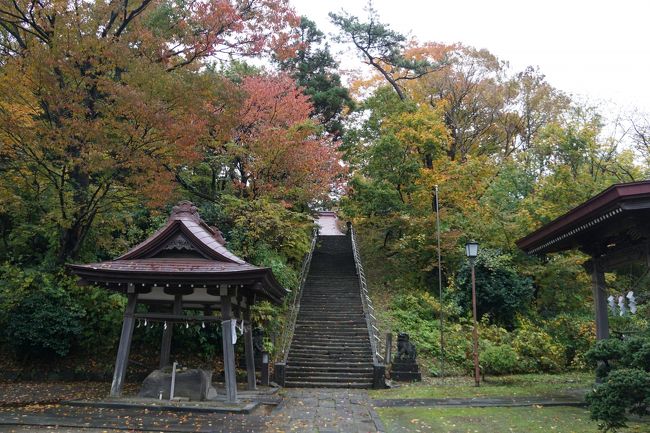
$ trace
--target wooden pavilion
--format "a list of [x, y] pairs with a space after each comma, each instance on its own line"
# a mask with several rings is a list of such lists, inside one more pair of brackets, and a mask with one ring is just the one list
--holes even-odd
[[607, 310], [607, 294], [604, 274], [628, 264], [640, 262], [650, 266], [650, 181], [614, 184], [599, 194], [516, 242], [519, 248], [530, 254], [544, 254], [576, 249], [588, 254], [591, 258], [583, 266], [591, 275], [592, 287], [596, 316], [596, 329], [597, 339], [606, 339], [609, 335], [609, 326]]
[[[250, 307], [263, 298], [279, 305], [287, 292], [275, 279], [270, 269], [251, 265], [229, 251], [219, 230], [206, 224], [200, 217], [195, 206], [186, 200], [175, 206], [166, 224], [146, 240], [115, 260], [89, 264], [71, 264], [67, 267], [81, 279], [80, 283], [99, 285], [109, 290], [125, 294], [128, 298], [117, 355], [111, 391], [113, 397], [120, 396], [125, 378], [135, 321], [146, 319], [165, 323], [212, 322], [221, 321], [226, 394], [227, 402], [235, 402], [237, 398], [233, 336], [237, 318], [244, 321], [245, 354], [248, 378], [248, 389], [256, 389]], [[161, 345], [160, 364], [161, 368], [169, 364], [173, 326], [165, 326]], [[148, 313], [136, 313], [137, 303], [151, 305]], [[186, 314], [186, 310], [193, 310], [195, 314]], [[212, 314], [219, 311], [220, 318]]]

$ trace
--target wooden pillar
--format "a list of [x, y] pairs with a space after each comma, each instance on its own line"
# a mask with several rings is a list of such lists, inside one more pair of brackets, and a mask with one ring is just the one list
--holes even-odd
[[110, 397], [120, 397], [126, 374], [134, 325], [134, 315], [137, 302], [137, 296], [132, 285], [129, 284], [127, 305], [125, 310], [122, 329], [120, 339], [116, 360], [114, 375], [111, 387]]
[[[171, 346], [173, 334], [173, 323], [167, 323], [167, 329], [163, 329], [159, 367], [161, 369], [170, 364], [170, 360]], [[180, 315], [182, 311], [182, 295], [175, 295], [173, 307], [173, 315]]]
[[226, 394], [226, 403], [237, 403], [237, 396], [235, 362], [235, 356], [232, 335], [232, 305], [230, 295], [227, 288], [222, 287], [220, 293], [222, 324], [222, 336], [223, 350], [224, 370]]
[[247, 390], [256, 390], [256, 378], [254, 356], [254, 351], [252, 329], [252, 323], [250, 317], [250, 308], [246, 306], [243, 317], [245, 324], [245, 356], [247, 372]]
[[595, 307], [596, 329], [596, 336], [598, 341], [609, 337], [609, 324], [608, 320], [606, 284], [605, 281], [604, 271], [601, 264], [596, 259], [592, 259], [591, 268], [592, 289]]

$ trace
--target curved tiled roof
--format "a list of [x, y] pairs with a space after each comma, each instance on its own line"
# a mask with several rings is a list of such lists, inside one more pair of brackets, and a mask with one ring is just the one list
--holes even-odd
[[[650, 209], [650, 181], [641, 181], [628, 183], [615, 184], [566, 213], [524, 237], [516, 241], [518, 247], [529, 254], [541, 254], [578, 248], [583, 250], [592, 248], [599, 243], [606, 242], [606, 235], [611, 236], [617, 232], [629, 230], [623, 221], [634, 214], [639, 215], [639, 211]], [[639, 222], [643, 225], [647, 226], [646, 222]]]
[[262, 268], [246, 263], [232, 263], [200, 258], [150, 258], [148, 259], [122, 259], [111, 261], [79, 265], [69, 265], [70, 268], [77, 269], [83, 268], [97, 270], [110, 270], [123, 272], [144, 273], [181, 273], [185, 274], [200, 273], [234, 273], [252, 271], [262, 271], [267, 268]]
[[183, 233], [194, 241], [196, 247], [210, 258], [242, 264], [247, 263], [224, 247], [224, 240], [219, 230], [209, 226], [200, 218], [197, 208], [190, 202], [183, 201], [174, 207], [166, 224], [151, 236], [118, 258], [118, 260], [128, 259], [145, 258], [159, 251], [159, 247], [167, 241], [180, 229]]
[[248, 263], [227, 249], [223, 237], [218, 229], [208, 226], [200, 217], [196, 208], [192, 203], [185, 201], [175, 206], [165, 225], [145, 240], [114, 260], [88, 264], [69, 264], [67, 268], [87, 282], [112, 284], [117, 283], [140, 283], [144, 286], [166, 281], [173, 281], [179, 283], [212, 285], [224, 283], [249, 285], [257, 293], [278, 303], [287, 292], [276, 280], [270, 268], [259, 267]]

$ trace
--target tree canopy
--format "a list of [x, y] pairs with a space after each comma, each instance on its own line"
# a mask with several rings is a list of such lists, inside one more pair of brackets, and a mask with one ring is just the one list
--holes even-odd
[[[413, 39], [382, 22], [371, 6], [365, 19], [342, 11], [330, 14], [338, 41], [358, 55], [360, 72], [343, 71], [327, 36], [307, 17], [299, 17], [286, 0], [44, 2], [0, 0], [0, 329], [0, 343], [17, 352], [71, 355], [95, 347], [110, 351], [118, 335], [124, 300], [95, 288], [78, 289], [62, 270], [66, 262], [111, 259], [155, 231], [178, 199], [192, 199], [207, 222], [221, 228], [232, 250], [252, 263], [271, 267], [281, 283], [290, 289], [299, 285], [301, 260], [309, 247], [315, 209], [334, 209], [355, 224], [365, 260], [381, 326], [392, 332], [410, 331], [430, 372], [435, 374], [442, 351], [440, 334], [446, 332], [448, 365], [456, 373], [468, 372], [469, 299], [468, 270], [462, 247], [470, 237], [479, 240], [482, 253], [477, 263], [483, 359], [495, 373], [556, 371], [587, 366], [586, 350], [594, 339], [590, 283], [582, 267], [586, 257], [573, 251], [542, 258], [526, 256], [516, 248], [515, 241], [614, 183], [646, 179], [650, 171], [650, 125], [644, 112], [627, 113], [612, 125], [599, 109], [554, 87], [539, 68], [514, 69], [487, 49]], [[641, 266], [606, 275], [614, 295], [633, 286], [640, 304], [637, 316], [612, 321], [614, 327], [632, 323], [641, 330], [648, 328], [648, 279]], [[267, 328], [277, 329], [285, 313], [263, 308]], [[59, 318], [51, 329], [17, 326], [44, 318]], [[209, 335], [191, 349], [214, 355]], [[441, 219], [441, 266], [438, 261], [436, 219]], [[149, 332], [139, 343], [144, 347], [160, 337]], [[440, 329], [439, 316], [448, 319], [448, 328]], [[41, 302], [44, 311], [32, 311]]]

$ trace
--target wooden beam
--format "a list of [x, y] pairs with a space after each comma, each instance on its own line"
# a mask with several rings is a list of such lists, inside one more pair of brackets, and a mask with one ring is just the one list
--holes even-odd
[[650, 264], [650, 244], [646, 242], [635, 245], [625, 247], [617, 248], [607, 251], [603, 254], [595, 259], [599, 262], [600, 269], [605, 272], [611, 271], [621, 266], [641, 261], [647, 264]]
[[256, 380], [254, 356], [254, 352], [252, 330], [252, 323], [250, 317], [250, 309], [245, 307], [243, 317], [245, 324], [245, 354], [247, 373], [247, 390], [256, 390]]
[[146, 319], [173, 322], [183, 323], [188, 322], [199, 322], [197, 321], [206, 322], [213, 322], [222, 321], [221, 317], [213, 316], [191, 316], [182, 314], [176, 315], [177, 314], [161, 313], [137, 313], [133, 315], [137, 319]]
[[222, 295], [221, 311], [222, 321], [222, 336], [225, 384], [226, 392], [226, 401], [229, 403], [237, 403], [237, 394], [234, 346], [232, 336], [232, 306], [226, 289], [226, 296]]
[[[173, 323], [168, 323], [166, 329], [163, 330], [159, 367], [161, 369], [165, 367], [170, 364], [171, 345], [172, 341], [173, 333]], [[182, 309], [182, 295], [175, 295], [172, 314], [176, 316], [181, 315]]]
[[134, 314], [137, 302], [137, 293], [133, 292], [127, 295], [128, 299], [124, 315], [123, 323], [118, 350], [116, 358], [116, 362], [110, 395], [112, 397], [118, 397], [122, 394], [122, 389], [126, 374], [134, 325]]

